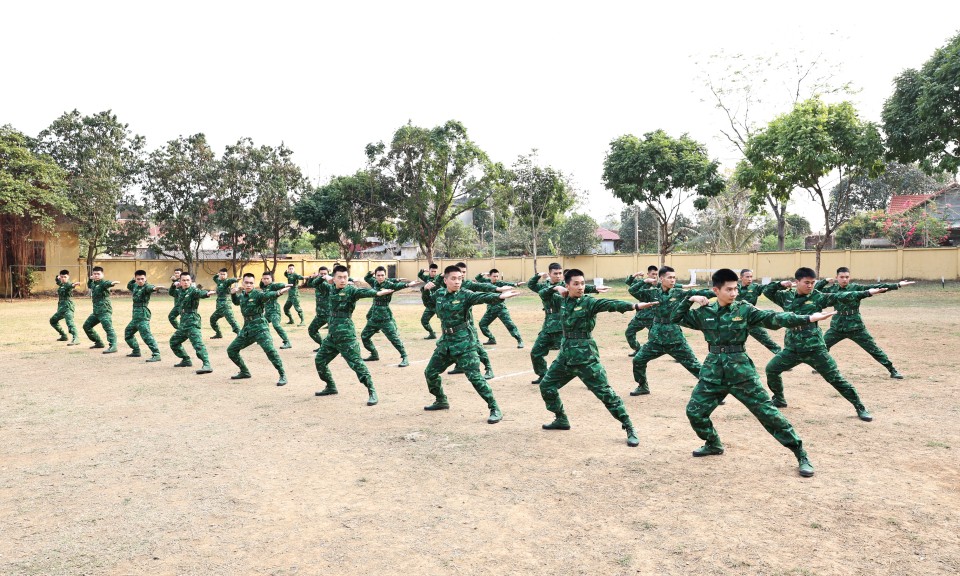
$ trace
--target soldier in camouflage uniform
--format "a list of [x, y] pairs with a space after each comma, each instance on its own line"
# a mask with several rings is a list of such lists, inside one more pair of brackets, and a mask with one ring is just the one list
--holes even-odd
[[[748, 356], [744, 345], [751, 328], [757, 326], [764, 326], [771, 329], [802, 327], [823, 320], [833, 314], [816, 312], [810, 315], [799, 315], [758, 309], [748, 302], [738, 299], [737, 273], [728, 269], [721, 269], [713, 274], [713, 291], [718, 299], [711, 305], [705, 296], [692, 296], [684, 299], [676, 309], [673, 319], [690, 328], [702, 331], [707, 342], [709, 351], [686, 409], [687, 416], [696, 434], [705, 441], [704, 446], [692, 452], [694, 457], [724, 454], [724, 448], [710, 418], [711, 414], [727, 394], [731, 394], [741, 402], [780, 443], [792, 451], [798, 460], [800, 476], [811, 477], [815, 472], [803, 448], [802, 441], [786, 418], [774, 407], [762, 386], [752, 360]], [[689, 310], [693, 302], [700, 304], [700, 308]]]
[[171, 338], [170, 345], [173, 352], [181, 361], [174, 367], [192, 367], [191, 357], [184, 350], [183, 343], [189, 339], [198, 357], [202, 362], [202, 367], [195, 373], [200, 374], [212, 373], [212, 369], [209, 362], [209, 358], [202, 339], [201, 328], [202, 319], [198, 311], [199, 300], [216, 294], [215, 290], [205, 291], [192, 284], [192, 274], [188, 271], [183, 271], [180, 277], [179, 296], [181, 308], [180, 325]]
[[378, 404], [378, 396], [370, 373], [362, 360], [352, 317], [357, 301], [362, 298], [373, 298], [385, 296], [394, 290], [378, 290], [358, 288], [348, 284], [349, 279], [347, 267], [337, 265], [333, 267], [334, 286], [329, 295], [330, 317], [328, 333], [315, 357], [315, 364], [319, 377], [326, 385], [324, 389], [315, 393], [316, 397], [338, 394], [334, 380], [328, 365], [338, 355], [342, 355], [347, 364], [356, 374], [360, 382], [365, 385], [368, 391], [368, 407]]
[[294, 324], [293, 318], [290, 312], [290, 308], [294, 308], [300, 319], [298, 326], [303, 326], [304, 322], [304, 317], [299, 298], [299, 285], [304, 280], [303, 276], [296, 274], [294, 264], [289, 264], [285, 273], [286, 281], [291, 287], [287, 295], [287, 299], [283, 307], [284, 314], [288, 319], [288, 324]]
[[168, 315], [168, 320], [175, 329], [179, 328], [178, 318], [181, 310], [179, 298], [180, 290], [179, 279], [182, 273], [182, 269], [176, 267], [171, 278], [171, 285], [167, 292], [173, 299], [173, 306]]
[[125, 342], [133, 350], [127, 357], [141, 357], [140, 348], [135, 337], [138, 333], [151, 352], [151, 357], [145, 362], [157, 362], [161, 360], [159, 347], [151, 332], [150, 327], [151, 312], [149, 308], [149, 304], [152, 293], [161, 291], [163, 287], [158, 287], [147, 283], [147, 276], [145, 270], [137, 270], [133, 279], [128, 282], [127, 289], [131, 292], [133, 308], [131, 321], [126, 327], [124, 333]]
[[274, 367], [279, 372], [278, 387], [288, 383], [280, 356], [273, 344], [268, 325], [264, 317], [264, 306], [266, 301], [275, 300], [290, 288], [285, 286], [277, 290], [260, 291], [254, 288], [255, 276], [251, 273], [245, 273], [240, 286], [231, 287], [231, 299], [234, 305], [239, 306], [244, 320], [244, 325], [227, 349], [228, 357], [241, 371], [230, 378], [236, 380], [251, 378], [251, 374], [240, 355], [240, 351], [255, 343], [261, 347]]
[[431, 284], [435, 289], [429, 290], [421, 286], [421, 298], [425, 308], [420, 320], [422, 326], [429, 333], [425, 340], [436, 339], [436, 335], [429, 322], [436, 314], [433, 297], [436, 290], [438, 290], [441, 286], [442, 275], [439, 274], [438, 265], [432, 262], [429, 266], [429, 273], [421, 269], [418, 273], [418, 278], [426, 284]]
[[641, 301], [658, 302], [659, 306], [653, 309], [654, 319], [648, 340], [633, 358], [633, 374], [638, 387], [630, 392], [631, 397], [650, 394], [646, 371], [647, 364], [652, 360], [664, 355], [670, 355], [693, 375], [698, 378], [701, 366], [685, 338], [679, 325], [672, 320], [674, 312], [682, 300], [693, 295], [713, 296], [712, 290], [696, 290], [686, 291], [676, 285], [676, 273], [672, 267], [664, 266], [658, 270], [659, 285], [640, 290], [631, 290], [631, 294]]
[[592, 393], [602, 402], [614, 418], [618, 420], [626, 431], [628, 446], [635, 447], [639, 445], [639, 441], [622, 399], [610, 388], [605, 370], [599, 359], [599, 350], [592, 334], [598, 313], [637, 311], [655, 306], [656, 302], [632, 303], [610, 299], [597, 299], [584, 295], [586, 284], [582, 270], [572, 269], [564, 273], [565, 286], [552, 287], [555, 308], [560, 308], [562, 331], [561, 350], [540, 382], [540, 390], [547, 409], [555, 414], [554, 421], [541, 427], [547, 430], [570, 430], [570, 424], [559, 395], [559, 389], [578, 376]]
[[[854, 406], [860, 419], [864, 421], [872, 421], [872, 416], [863, 404], [856, 390], [840, 373], [824, 342], [822, 333], [818, 325], [812, 324], [792, 328], [786, 335], [784, 349], [770, 360], [766, 367], [767, 385], [773, 393], [773, 405], [779, 407], [787, 407], [781, 373], [801, 363], [807, 364], [822, 375], [840, 394]], [[855, 292], [849, 291], [832, 294], [825, 294], [814, 289], [816, 274], [811, 268], [801, 267], [795, 273], [796, 282], [787, 281], [773, 282], [764, 288], [763, 295], [787, 311], [802, 314], [813, 314], [827, 307], [834, 307], [841, 303], [848, 305], [887, 290], [883, 288]], [[795, 286], [795, 290], [787, 289]]]
[[61, 270], [56, 279], [58, 299], [58, 304], [57, 311], [49, 320], [51, 326], [58, 332], [59, 336], [58, 341], [68, 341], [67, 333], [60, 327], [59, 322], [63, 319], [72, 338], [68, 346], [79, 345], [78, 331], [74, 321], [75, 306], [72, 299], [73, 291], [80, 283], [74, 283], [69, 280], [69, 270]]
[[[637, 339], [636, 334], [643, 329], [651, 329], [653, 324], [653, 311], [647, 308], [644, 308], [636, 313], [629, 323], [625, 332], [626, 340], [633, 351], [627, 356], [634, 357], [641, 347]], [[635, 273], [626, 278], [626, 283], [629, 292], [632, 289], [640, 290], [648, 288], [644, 281], [644, 276], [639, 273]], [[658, 266], [650, 265], [647, 270], [646, 277], [655, 281], [658, 279]]]
[[212, 339], [219, 339], [223, 337], [218, 325], [218, 322], [221, 318], [226, 319], [235, 335], [239, 332], [240, 328], [233, 316], [232, 307], [229, 299], [231, 292], [231, 286], [239, 281], [237, 278], [228, 278], [228, 272], [226, 268], [221, 268], [216, 276], [212, 276], [216, 287], [216, 306], [215, 311], [210, 318], [210, 324], [214, 332]]
[[[403, 344], [399, 336], [396, 323], [389, 305], [392, 299], [392, 294], [375, 298], [373, 303], [366, 316], [367, 323], [361, 333], [361, 341], [364, 347], [370, 354], [364, 362], [379, 361], [379, 354], [371, 338], [377, 333], [382, 331], [388, 340], [401, 355], [401, 361], [398, 366], [403, 367], [409, 366], [408, 358]], [[393, 290], [398, 290], [419, 285], [419, 282], [405, 282], [386, 278], [386, 269], [382, 266], [378, 266], [373, 273], [369, 272], [364, 276], [364, 281], [377, 291], [386, 289]]]
[[326, 266], [321, 266], [316, 274], [312, 275], [306, 279], [305, 286], [314, 288], [315, 292], [315, 317], [310, 324], [308, 328], [308, 335], [318, 344], [318, 348], [312, 352], [318, 352], [323, 339], [320, 335], [319, 330], [328, 323], [329, 311], [329, 294], [332, 287], [331, 280]]
[[[540, 296], [545, 316], [544, 322], [530, 353], [533, 369], [537, 376], [531, 383], [540, 384], [547, 370], [546, 357], [550, 350], [560, 350], [563, 329], [560, 319], [561, 310], [558, 305], [559, 301], [554, 300], [554, 287], [563, 285], [563, 269], [559, 263], [552, 263], [548, 265], [549, 274], [536, 274], [529, 279], [527, 284], [528, 288]], [[586, 287], [586, 293], [598, 293], [607, 292], [607, 288], [597, 288], [589, 283]]]
[[[517, 348], [522, 349], [524, 345], [519, 331], [512, 319], [505, 303], [501, 301], [496, 303], [487, 305], [486, 311], [479, 323], [480, 330], [488, 340], [483, 345], [496, 345], [496, 340], [489, 328], [493, 321], [499, 319], [508, 330], [509, 334], [517, 341]], [[482, 283], [488, 283], [498, 287], [516, 288], [519, 284], [502, 281], [498, 269], [491, 269], [489, 273], [489, 281], [481, 274], [476, 275], [475, 281]]]
[[434, 298], [437, 315], [440, 319], [442, 333], [435, 350], [424, 372], [429, 391], [435, 398], [434, 403], [423, 408], [428, 411], [449, 409], [449, 403], [442, 386], [441, 372], [454, 363], [467, 377], [478, 394], [485, 400], [490, 411], [488, 423], [494, 424], [501, 421], [502, 413], [489, 386], [480, 372], [475, 332], [471, 330], [472, 319], [468, 311], [473, 306], [506, 299], [519, 294], [515, 292], [503, 291], [499, 293], [478, 293], [462, 288], [463, 274], [457, 266], [448, 266], [444, 271], [444, 287], [436, 292]]
[[[265, 301], [265, 317], [268, 323], [272, 325], [276, 333], [281, 337], [282, 343], [280, 349], [288, 349], [293, 348], [287, 334], [283, 328], [281, 322], [281, 309], [279, 303], [276, 299], [269, 299]], [[261, 291], [277, 291], [284, 287], [293, 287], [287, 284], [273, 282], [273, 274], [269, 271], [263, 271], [259, 287]]]
[[[849, 303], [838, 302], [836, 306], [837, 315], [833, 317], [830, 327], [824, 336], [824, 342], [828, 350], [844, 339], [850, 339], [863, 349], [888, 370], [891, 378], [898, 379], [903, 378], [883, 351], [876, 343], [865, 327], [859, 310], [860, 300]], [[818, 281], [813, 289], [826, 293], [838, 293], [863, 291], [875, 288], [884, 288], [888, 290], [895, 290], [914, 283], [910, 281], [901, 281], [897, 283], [881, 283], [865, 285], [850, 282], [850, 270], [844, 266], [837, 269], [837, 277]]]
[[92, 271], [88, 285], [91, 291], [93, 303], [93, 311], [83, 324], [83, 328], [87, 337], [94, 342], [92, 349], [104, 348], [103, 342], [99, 335], [93, 330], [97, 324], [102, 324], [108, 340], [109, 347], [102, 354], [108, 354], [117, 352], [117, 338], [112, 323], [112, 306], [110, 300], [110, 290], [117, 282], [103, 279], [103, 267], [95, 266]]
[[[739, 292], [737, 300], [747, 302], [756, 307], [759, 298], [763, 290], [763, 286], [759, 283], [755, 283], [753, 271], [749, 269], [742, 269], [740, 273], [740, 281]], [[758, 325], [751, 327], [748, 334], [758, 341], [771, 352], [775, 354], [779, 353], [782, 349], [770, 336], [762, 326]]]
[[[467, 311], [469, 321], [469, 328], [473, 335], [476, 343], [478, 359], [485, 369], [484, 378], [488, 380], [494, 378], [494, 373], [492, 369], [492, 363], [487, 352], [484, 348], [479, 339], [479, 335], [475, 326], [472, 311], [472, 306]], [[461, 288], [474, 292], [499, 292], [510, 291], [509, 287], [498, 287], [486, 282], [475, 282], [468, 279], [467, 272], [467, 265], [462, 262], [455, 265], [460, 269], [463, 280], [462, 279]], [[447, 374], [462, 374], [466, 373], [458, 365]]]

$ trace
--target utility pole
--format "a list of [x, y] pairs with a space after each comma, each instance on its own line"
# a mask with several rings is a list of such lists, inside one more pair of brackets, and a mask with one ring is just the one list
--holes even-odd
[[635, 235], [635, 253], [639, 253], [639, 208], [636, 206], [634, 206], [634, 213]]

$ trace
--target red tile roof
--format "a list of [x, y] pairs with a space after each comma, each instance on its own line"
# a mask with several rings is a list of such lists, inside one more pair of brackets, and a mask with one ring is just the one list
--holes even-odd
[[616, 233], [608, 229], [602, 227], [598, 227], [596, 231], [596, 235], [599, 236], [602, 241], [617, 241], [621, 240], [620, 236]]
[[939, 195], [940, 192], [932, 194], [897, 195], [892, 196], [887, 210], [888, 214], [897, 214], [906, 212], [918, 206]]

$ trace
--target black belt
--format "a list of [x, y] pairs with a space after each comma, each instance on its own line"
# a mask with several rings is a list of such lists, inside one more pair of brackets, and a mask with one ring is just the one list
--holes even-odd
[[653, 323], [660, 324], [674, 324], [670, 320], [666, 320], [658, 316], [654, 316], [652, 319]]
[[459, 331], [468, 330], [469, 328], [469, 324], [465, 322], [463, 323], [457, 324], [447, 328], [442, 328], [442, 333], [451, 335]]
[[390, 304], [391, 300], [390, 298], [382, 297], [374, 298], [373, 305], [380, 306], [387, 306]]
[[715, 354], [736, 353], [740, 353], [745, 352], [745, 345], [709, 345], [708, 348], [709, 352]]
[[853, 316], [859, 314], [859, 312], [857, 311], [838, 311], [837, 310], [836, 315], [843, 316]]
[[340, 311], [329, 311], [329, 317], [336, 318], [352, 318], [352, 312]]
[[791, 330], [799, 332], [802, 331], [811, 331], [817, 328], [817, 323], [808, 323], [803, 325], [795, 327], [790, 328]]
[[563, 331], [563, 337], [569, 339], [588, 339], [592, 338], [592, 332], [569, 332]]
[[243, 318], [246, 321], [254, 321], [258, 319], [263, 319], [265, 318], [261, 315], [244, 315]]

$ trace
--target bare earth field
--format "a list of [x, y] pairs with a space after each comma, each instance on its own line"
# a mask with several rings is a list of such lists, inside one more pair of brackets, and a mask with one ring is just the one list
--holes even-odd
[[[168, 297], [153, 299], [153, 328], [164, 354], [161, 364], [128, 358], [121, 334], [130, 317], [130, 298], [113, 298], [121, 353], [104, 356], [84, 345], [68, 349], [47, 323], [57, 304], [52, 299], [0, 304], [0, 574], [845, 574], [960, 574], [960, 288], [920, 285], [864, 301], [867, 326], [907, 378], [896, 382], [858, 346], [846, 341], [833, 349], [841, 369], [860, 392], [876, 421], [861, 423], [852, 407], [804, 365], [784, 375], [790, 407], [783, 410], [805, 441], [817, 476], [800, 479], [794, 458], [732, 397], [713, 416], [727, 449], [724, 456], [694, 459], [689, 452], [701, 445], [683, 413], [695, 380], [667, 357], [650, 364], [652, 395], [633, 399], [629, 350], [622, 336], [629, 315], [609, 314], [596, 330], [612, 385], [624, 397], [641, 439], [640, 448], [627, 448], [621, 427], [577, 379], [561, 391], [574, 428], [567, 432], [543, 432], [539, 425], [551, 419], [532, 380], [529, 352], [542, 319], [538, 299], [528, 293], [509, 304], [528, 346], [518, 351], [500, 323], [493, 326], [500, 345], [489, 349], [498, 377], [492, 384], [505, 416], [502, 424], [486, 425], [487, 408], [463, 376], [444, 377], [452, 410], [427, 414], [421, 407], [431, 401], [422, 372], [435, 343], [422, 340], [419, 297], [410, 290], [395, 297], [394, 308], [413, 366], [396, 368], [399, 356], [382, 336], [376, 337], [382, 360], [371, 366], [382, 403], [367, 408], [365, 391], [340, 358], [331, 365], [341, 394], [321, 399], [306, 327], [290, 327], [294, 349], [281, 351], [291, 384], [277, 389], [275, 373], [258, 346], [244, 352], [255, 378], [238, 383], [228, 379], [236, 371], [224, 352], [231, 339], [207, 340], [215, 373], [202, 376], [172, 366], [177, 360], [169, 350]], [[772, 355], [751, 339], [748, 347], [760, 370]], [[78, 298], [77, 327], [92, 309], [88, 297]], [[700, 334], [687, 332], [700, 359], [707, 353]], [[309, 321], [313, 316], [312, 292], [302, 295]], [[205, 317], [214, 311], [212, 298], [200, 306]], [[363, 327], [366, 302], [354, 317]], [[622, 285], [611, 295], [627, 299]]]

